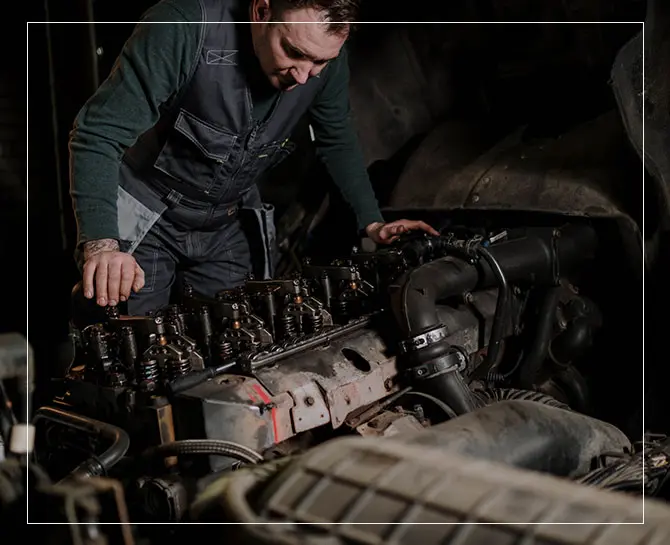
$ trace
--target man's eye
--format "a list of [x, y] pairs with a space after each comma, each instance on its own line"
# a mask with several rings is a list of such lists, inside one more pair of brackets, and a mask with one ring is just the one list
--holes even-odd
[[289, 51], [289, 55], [291, 58], [298, 59], [303, 59], [304, 57], [304, 55], [298, 51], [294, 49], [290, 49]]

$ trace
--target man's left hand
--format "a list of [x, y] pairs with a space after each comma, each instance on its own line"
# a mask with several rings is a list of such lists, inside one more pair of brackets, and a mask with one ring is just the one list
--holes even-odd
[[395, 241], [403, 234], [413, 230], [421, 230], [435, 236], [439, 236], [439, 234], [434, 228], [422, 221], [403, 219], [388, 223], [376, 222], [367, 226], [365, 230], [368, 237], [378, 244], [389, 244]]

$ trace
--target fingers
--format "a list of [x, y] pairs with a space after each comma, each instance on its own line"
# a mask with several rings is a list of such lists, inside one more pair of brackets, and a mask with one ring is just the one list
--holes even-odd
[[94, 294], [94, 280], [96, 271], [97, 263], [96, 261], [87, 261], [84, 266], [83, 271], [83, 290], [84, 296], [88, 299], [93, 298]]
[[132, 256], [119, 252], [103, 252], [88, 260], [84, 265], [83, 272], [83, 289], [85, 297], [90, 299], [95, 297], [97, 305], [104, 306], [108, 305], [113, 306], [130, 298], [131, 290], [138, 292], [145, 284], [144, 272]]
[[130, 296], [131, 291], [135, 278], [135, 271], [137, 266], [133, 263], [124, 263], [122, 267], [120, 284], [119, 291], [119, 300], [124, 303]]
[[440, 233], [431, 226], [426, 223], [422, 221], [418, 221], [417, 224], [417, 228], [418, 228], [427, 232], [435, 236], [439, 236]]
[[408, 230], [404, 225], [395, 223], [385, 225], [380, 231], [379, 234], [379, 238], [384, 242], [389, 243], [393, 242], [399, 238], [399, 236]]
[[119, 292], [120, 288], [122, 271], [124, 261], [122, 254], [117, 254], [109, 261], [108, 270], [107, 288], [108, 304], [111, 306], [115, 306], [119, 301]]
[[133, 289], [135, 292], [139, 292], [145, 284], [145, 275], [143, 270], [137, 263], [135, 266], [134, 276]]
[[96, 266], [95, 277], [97, 304], [101, 306], [106, 306], [108, 299], [107, 291], [108, 271], [108, 264], [107, 260], [100, 260]]
[[389, 229], [394, 234], [400, 235], [400, 234], [414, 230], [422, 230], [434, 236], [439, 236], [439, 232], [425, 222], [418, 220], [400, 220], [386, 225], [384, 229]]

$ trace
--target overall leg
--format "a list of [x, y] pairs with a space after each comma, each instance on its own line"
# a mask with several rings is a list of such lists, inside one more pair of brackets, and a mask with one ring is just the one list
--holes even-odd
[[189, 255], [189, 266], [184, 269], [184, 280], [193, 287], [195, 292], [207, 297], [213, 297], [219, 291], [234, 288], [243, 284], [251, 270], [251, 258], [248, 241], [240, 226], [239, 221], [234, 221], [213, 232], [196, 231], [189, 233], [189, 240], [192, 251]]
[[171, 288], [174, 282], [175, 276], [177, 257], [171, 248], [172, 244], [168, 240], [167, 222], [161, 219], [154, 226], [134, 251], [133, 255], [145, 274], [145, 286], [137, 293], [132, 293], [127, 303], [128, 315], [143, 316], [155, 311], [169, 303]]

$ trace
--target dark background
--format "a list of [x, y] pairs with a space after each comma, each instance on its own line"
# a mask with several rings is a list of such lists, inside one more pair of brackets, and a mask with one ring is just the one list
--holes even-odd
[[[367, 161], [382, 206], [386, 201], [406, 157], [429, 130], [444, 119], [461, 118], [495, 125], [501, 132], [528, 121], [540, 132], [555, 133], [616, 107], [608, 80], [617, 50], [640, 29], [640, 24], [609, 24], [605, 21], [643, 21], [647, 4], [639, 0], [463, 0], [438, 6], [426, 2], [410, 4], [369, 0], [364, 2], [364, 21], [561, 21], [574, 24], [502, 24], [364, 25], [352, 41], [352, 109]], [[27, 84], [23, 54], [7, 55], [1, 66], [0, 107], [3, 111], [0, 132], [0, 165], [2, 177], [3, 272], [12, 302], [2, 314], [1, 330], [28, 333], [43, 378], [57, 361], [57, 348], [67, 333], [70, 288], [79, 280], [73, 257], [76, 232], [69, 196], [67, 137], [76, 113], [100, 82], [106, 78], [119, 51], [138, 18], [154, 2], [83, 0], [64, 2], [48, 0], [30, 16], [32, 21], [96, 21], [92, 24], [30, 24], [29, 29]], [[322, 170], [311, 161], [310, 149], [304, 149], [282, 169], [293, 174], [284, 186], [271, 185], [280, 210], [291, 202], [300, 181], [326, 178]], [[349, 235], [333, 237], [333, 251], [343, 250], [355, 237], [353, 219], [333, 196], [332, 218], [337, 216], [339, 225], [350, 225]], [[8, 42], [4, 51], [23, 49], [19, 43]], [[28, 245], [24, 236], [26, 220], [29, 228]], [[24, 124], [28, 105], [28, 133]], [[601, 23], [575, 24], [580, 21], [597, 21]], [[26, 197], [29, 201], [29, 214], [26, 219]], [[28, 315], [24, 302], [28, 290]], [[123, 25], [104, 22], [127, 21]], [[27, 173], [24, 159], [28, 152]]]

